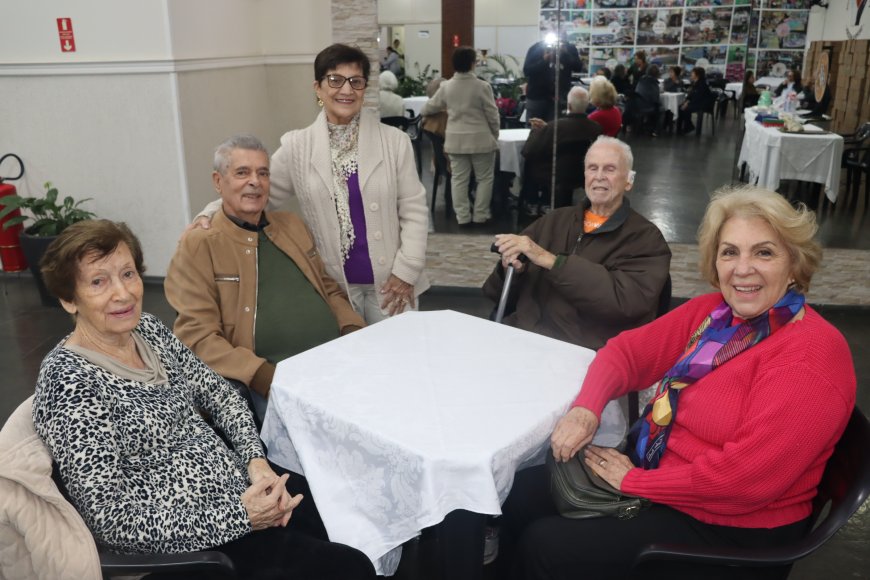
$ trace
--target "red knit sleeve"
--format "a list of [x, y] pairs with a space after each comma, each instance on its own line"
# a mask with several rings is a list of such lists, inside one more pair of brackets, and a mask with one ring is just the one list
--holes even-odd
[[[655, 470], [633, 469], [624, 479], [621, 486], [623, 491], [691, 512], [699, 510], [725, 518], [752, 514], [764, 509], [793, 510], [791, 522], [805, 517], [826, 461], [845, 427], [855, 401], [855, 374], [849, 349], [842, 335], [816, 315], [819, 323], [782, 330], [778, 341], [752, 347], [759, 350], [751, 357], [752, 349], [730, 361], [706, 378], [722, 373], [718, 384], [699, 384], [691, 386], [719, 393], [737, 376], [749, 380], [741, 398], [727, 399], [723, 397], [691, 408], [696, 425], [714, 414], [735, 417], [736, 430], [723, 445], [706, 440], [702, 433], [681, 434], [680, 452]], [[676, 425], [670, 437], [676, 438]]]

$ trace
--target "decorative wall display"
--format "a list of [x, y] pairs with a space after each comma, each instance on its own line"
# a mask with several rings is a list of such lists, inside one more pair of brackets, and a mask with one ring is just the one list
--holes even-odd
[[[679, 64], [688, 72], [695, 66], [704, 66], [710, 72], [723, 74], [728, 80], [742, 80], [745, 70], [758, 68], [758, 75], [767, 74], [776, 63], [784, 63], [785, 67], [800, 66], [806, 39], [810, 0], [562, 0], [562, 30], [564, 40], [576, 45], [583, 61], [588, 64], [588, 73], [593, 74], [601, 67], [612, 67], [619, 63], [628, 64], [635, 51], [645, 50], [649, 61], [663, 67]], [[541, 0], [541, 35], [558, 32], [558, 0]]]

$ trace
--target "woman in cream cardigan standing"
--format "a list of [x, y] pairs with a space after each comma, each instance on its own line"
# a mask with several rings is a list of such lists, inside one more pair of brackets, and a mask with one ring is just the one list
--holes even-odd
[[[416, 298], [430, 286], [424, 272], [428, 226], [428, 211], [425, 189], [419, 179], [410, 140], [403, 131], [380, 124], [377, 110], [363, 110], [364, 94], [370, 72], [370, 61], [360, 49], [342, 44], [333, 44], [317, 54], [314, 65], [314, 91], [322, 111], [310, 127], [285, 133], [271, 163], [271, 194], [268, 209], [278, 208], [293, 195], [297, 196], [304, 220], [312, 232], [328, 274], [344, 286], [354, 307], [369, 324], [416, 307]], [[211, 215], [221, 207], [219, 200], [208, 205], [202, 215]], [[201, 218], [199, 225], [207, 227]]]
[[[452, 172], [452, 201], [459, 226], [475, 223], [484, 224], [491, 219], [490, 206], [494, 174], [494, 152], [497, 148], [497, 139], [499, 132], [499, 115], [490, 84], [475, 77], [472, 72], [476, 58], [476, 51], [470, 47], [459, 47], [453, 52], [452, 63], [456, 72], [450, 80], [444, 82], [420, 112], [424, 115], [430, 115], [447, 109], [448, 117], [444, 150], [449, 155]], [[468, 189], [472, 167], [477, 181], [476, 197], [472, 214], [468, 198]]]

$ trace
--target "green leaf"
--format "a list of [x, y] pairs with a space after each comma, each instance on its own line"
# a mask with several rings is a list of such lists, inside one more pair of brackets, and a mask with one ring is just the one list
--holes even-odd
[[[29, 219], [27, 216], [17, 216], [11, 218], [3, 223], [3, 229], [5, 230], [22, 223]], [[2, 216], [0, 216], [0, 219], [2, 219]]]
[[58, 191], [56, 188], [52, 188], [47, 191], [45, 198], [52, 204], [55, 204], [58, 195]]

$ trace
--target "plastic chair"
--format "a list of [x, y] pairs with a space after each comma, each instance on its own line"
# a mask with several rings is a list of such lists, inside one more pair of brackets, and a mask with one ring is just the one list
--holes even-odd
[[439, 183], [442, 177], [445, 179], [445, 215], [449, 216], [452, 211], [452, 191], [451, 178], [447, 158], [444, 152], [444, 138], [434, 133], [424, 130], [423, 132], [431, 142], [433, 147], [433, 158], [435, 169], [433, 176], [431, 207], [431, 212], [434, 213]]
[[404, 131], [407, 131], [409, 124], [409, 119], [405, 117], [401, 116], [393, 116], [389, 117], [382, 117], [380, 120], [381, 123], [395, 127], [400, 129]]
[[[415, 157], [418, 175], [422, 177], [422, 155], [421, 151], [422, 143], [422, 115], [417, 115], [409, 118], [408, 125], [406, 131], [410, 138]], [[413, 115], [413, 110], [408, 109], [409, 114]]]
[[[709, 567], [711, 571], [731, 570], [734, 577], [739, 577], [739, 569], [782, 567], [783, 577], [787, 576], [793, 563], [811, 554], [823, 545], [842, 527], [870, 496], [870, 455], [867, 450], [870, 446], [870, 423], [856, 406], [843, 434], [826, 466], [814, 500], [812, 517], [816, 525], [803, 539], [791, 545], [775, 548], [712, 548], [659, 544], [650, 544], [636, 556], [632, 577], [642, 577], [642, 568], [655, 567], [658, 572], [670, 563]], [[823, 511], [830, 502], [830, 510]], [[705, 575], [699, 572], [697, 577], [701, 578]]]
[[721, 99], [728, 99], [724, 95], [724, 90], [716, 88], [710, 88], [711, 92], [713, 96], [701, 109], [697, 111], [696, 136], [700, 136], [702, 132], [703, 122], [705, 115], [710, 115], [710, 123], [712, 135], [715, 136], [715, 123], [717, 116], [716, 114], [717, 108]]
[[[870, 147], [861, 147], [859, 148], [854, 148], [844, 152], [844, 165], [847, 170], [847, 180], [846, 191], [852, 193], [850, 203], [850, 207], [857, 207], [861, 187], [862, 175], [865, 183], [864, 189], [868, 196], [868, 200], [870, 200]], [[865, 212], [868, 206], [865, 203]]]

